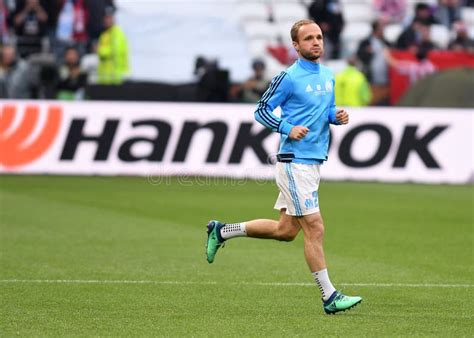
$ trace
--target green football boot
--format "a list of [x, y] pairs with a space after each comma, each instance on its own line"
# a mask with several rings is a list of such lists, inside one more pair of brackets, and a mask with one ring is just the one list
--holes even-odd
[[213, 220], [208, 223], [207, 228], [207, 232], [208, 236], [206, 246], [206, 254], [208, 263], [212, 263], [219, 248], [224, 244], [224, 240], [220, 234], [220, 230], [225, 224], [215, 220]]
[[326, 314], [334, 314], [341, 311], [345, 311], [350, 309], [362, 302], [362, 298], [357, 296], [347, 296], [336, 290], [327, 301], [323, 302], [323, 307]]

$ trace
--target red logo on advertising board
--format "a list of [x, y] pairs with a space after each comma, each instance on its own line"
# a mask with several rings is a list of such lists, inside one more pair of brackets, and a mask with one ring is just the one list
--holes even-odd
[[14, 167], [28, 164], [36, 160], [40, 157], [49, 149], [58, 133], [62, 116], [62, 107], [54, 106], [49, 107], [47, 114], [46, 120], [39, 133], [32, 141], [28, 140], [34, 131], [38, 123], [40, 111], [39, 106], [35, 105], [28, 105], [25, 110], [24, 114], [20, 123], [14, 131], [8, 130], [12, 127], [18, 108], [14, 105], [3, 105], [0, 117], [0, 165], [7, 167]]

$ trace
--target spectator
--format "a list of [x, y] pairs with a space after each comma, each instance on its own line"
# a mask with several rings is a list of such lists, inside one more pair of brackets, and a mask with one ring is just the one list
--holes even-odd
[[194, 72], [198, 78], [197, 86], [196, 99], [201, 102], [228, 102], [229, 98], [230, 84], [228, 71], [220, 68], [217, 60], [208, 60], [203, 57], [198, 57], [196, 60]]
[[435, 45], [433, 43], [430, 39], [430, 26], [423, 22], [418, 21], [414, 21], [409, 27], [402, 32], [397, 41], [396, 46], [398, 49], [409, 50], [415, 54], [418, 48], [423, 48], [428, 50], [435, 49]]
[[0, 45], [2, 45], [8, 43], [9, 39], [9, 33], [8, 20], [9, 12], [4, 0], [0, 0]]
[[19, 54], [23, 57], [31, 54], [40, 52], [42, 48], [42, 39], [46, 34], [48, 15], [44, 8], [41, 5], [39, 0], [27, 0], [23, 1], [18, 1], [16, 10], [13, 17], [13, 21], [16, 35], [18, 36], [18, 40], [17, 45]]
[[426, 76], [435, 72], [436, 68], [427, 57], [428, 53], [428, 49], [420, 48], [416, 54], [416, 61], [402, 60], [398, 60], [393, 57], [386, 48], [383, 53], [389, 65], [393, 67], [395, 70], [401, 74], [408, 76], [411, 85], [415, 84], [418, 81]]
[[261, 97], [268, 87], [269, 83], [269, 79], [265, 75], [265, 64], [261, 59], [257, 59], [253, 61], [252, 66], [254, 73], [247, 81], [242, 84], [242, 100], [245, 102], [254, 103], [258, 101]]
[[100, 35], [104, 31], [103, 22], [103, 16], [104, 18], [106, 7], [109, 11], [111, 8], [115, 8], [114, 1], [112, 0], [85, 0], [85, 4], [89, 15], [89, 19], [87, 25], [87, 33], [89, 37], [90, 47], [95, 46], [98, 40]]
[[372, 96], [369, 84], [364, 74], [358, 69], [356, 67], [357, 60], [354, 55], [347, 60], [348, 66], [336, 76], [335, 83], [335, 97], [337, 106], [365, 106], [370, 103]]
[[407, 7], [406, 0], [374, 0], [374, 7], [377, 13], [377, 17], [387, 23], [401, 23], [405, 17]]
[[372, 31], [369, 37], [361, 41], [358, 47], [357, 54], [358, 59], [362, 62], [363, 68], [363, 72], [371, 85], [372, 95], [372, 104], [376, 104], [376, 105], [388, 103], [388, 96], [389, 94], [387, 64], [382, 52], [389, 44], [383, 37], [383, 32], [385, 25], [382, 20], [377, 20], [372, 23]]
[[81, 55], [85, 54], [88, 40], [87, 30], [88, 14], [87, 10], [85, 6], [84, 0], [65, 0], [62, 5], [58, 20], [56, 34], [56, 41], [54, 51], [56, 56], [59, 60], [63, 59], [65, 47], [73, 45], [77, 47]]
[[435, 11], [434, 15], [437, 21], [441, 24], [445, 26], [449, 29], [451, 29], [453, 24], [461, 19], [460, 10], [460, 4], [459, 0], [439, 0], [438, 5]]
[[459, 21], [452, 25], [455, 32], [456, 36], [449, 44], [448, 49], [454, 51], [462, 51], [474, 54], [474, 40], [469, 37], [467, 27], [463, 22]]
[[64, 59], [64, 68], [61, 72], [61, 77], [57, 89], [58, 90], [57, 97], [58, 99], [67, 100], [75, 100], [84, 98], [84, 91], [87, 84], [87, 74], [80, 69], [80, 54], [78, 50], [73, 47], [66, 48]]
[[52, 41], [55, 36], [58, 18], [61, 10], [63, 6], [64, 0], [40, 0], [40, 3], [46, 12], [48, 16], [47, 25], [46, 23], [47, 31], [48, 36]]
[[33, 97], [39, 99], [55, 99], [57, 96], [57, 88], [59, 77], [58, 67], [54, 61], [54, 57], [50, 54], [38, 54], [28, 60], [32, 71], [32, 87]]
[[197, 81], [206, 73], [207, 69], [207, 61], [205, 57], [200, 55], [196, 57], [194, 68], [194, 76], [195, 76]]
[[316, 0], [308, 7], [309, 15], [320, 27], [323, 33], [325, 46], [325, 55], [330, 59], [335, 59], [339, 58], [341, 48], [340, 45], [340, 35], [344, 26], [344, 21], [341, 6], [338, 0]]
[[418, 22], [428, 26], [433, 24], [437, 24], [438, 22], [433, 15], [432, 9], [428, 4], [424, 3], [417, 3], [415, 7], [415, 9], [414, 16], [407, 23], [406, 21], [406, 26], [408, 26], [415, 22]]
[[98, 74], [98, 82], [102, 84], [118, 84], [122, 83], [124, 78], [128, 73], [129, 69], [128, 60], [128, 45], [126, 37], [122, 30], [115, 22], [114, 14], [115, 9], [109, 6], [106, 11], [103, 21], [105, 30], [100, 36], [97, 51], [99, 57]]
[[26, 99], [30, 98], [30, 88], [29, 67], [27, 62], [17, 57], [16, 49], [11, 45], [4, 45], [1, 47], [0, 60], [0, 97], [5, 98]]

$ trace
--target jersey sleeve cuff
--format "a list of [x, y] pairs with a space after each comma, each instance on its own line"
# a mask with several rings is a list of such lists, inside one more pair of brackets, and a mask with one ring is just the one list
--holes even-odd
[[291, 130], [294, 126], [291, 124], [285, 121], [282, 121], [280, 125], [279, 132], [282, 134], [289, 135], [291, 131]]
[[337, 120], [336, 115], [336, 111], [334, 110], [335, 111], [331, 111], [329, 115], [329, 122], [332, 124], [336, 125], [340, 125], [340, 122]]

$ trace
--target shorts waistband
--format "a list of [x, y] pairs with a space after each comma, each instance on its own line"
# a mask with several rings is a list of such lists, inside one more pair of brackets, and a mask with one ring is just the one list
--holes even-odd
[[278, 162], [287, 163], [309, 164], [321, 164], [325, 161], [322, 160], [316, 159], [309, 159], [295, 158], [295, 155], [292, 153], [281, 153], [276, 156]]
[[293, 153], [279, 153], [281, 154], [277, 154], [276, 157], [278, 162], [290, 163], [291, 162], [294, 160], [295, 156]]

